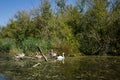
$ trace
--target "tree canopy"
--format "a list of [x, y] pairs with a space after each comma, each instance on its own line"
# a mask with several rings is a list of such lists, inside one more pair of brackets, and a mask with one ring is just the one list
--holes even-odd
[[10, 23], [9, 23], [4, 27], [0, 28], [0, 39], [8, 38], [16, 40], [15, 41], [16, 45], [20, 46], [21, 44], [21, 49], [25, 48], [23, 42], [24, 44], [27, 39], [41, 40], [37, 43], [41, 45], [44, 40], [47, 47], [43, 47], [45, 48], [49, 50], [49, 49], [54, 48], [61, 52], [62, 51], [66, 52], [68, 56], [69, 55], [72, 55], [78, 53], [82, 53], [88, 55], [102, 55], [106, 54], [115, 55], [120, 55], [120, 5], [120, 1], [118, 0], [75, 0], [77, 4], [71, 5], [73, 4], [67, 4], [67, 0], [56, 0], [55, 2], [57, 9], [50, 6], [54, 4], [48, 0], [42, 0], [40, 5], [29, 12], [31, 13], [24, 11], [20, 11], [13, 17], [15, 18], [10, 19]]

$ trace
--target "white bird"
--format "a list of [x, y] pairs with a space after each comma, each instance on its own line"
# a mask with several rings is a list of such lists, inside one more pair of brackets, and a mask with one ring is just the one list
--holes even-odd
[[23, 53], [21, 54], [19, 54], [15, 56], [17, 59], [21, 59], [26, 55]]
[[37, 52], [36, 51], [37, 55], [36, 53], [35, 58], [40, 59], [42, 58], [42, 55], [41, 55]]
[[52, 59], [53, 58], [56, 58], [57, 54], [57, 53], [54, 52], [52, 48], [50, 55]]
[[35, 57], [39, 59], [43, 58], [42, 57], [41, 55], [36, 55]]
[[53, 53], [52, 56], [55, 57], [58, 55], [55, 53]]
[[65, 60], [64, 53], [63, 51], [62, 56], [58, 56], [57, 59], [58, 61], [62, 61], [64, 65], [64, 58]]

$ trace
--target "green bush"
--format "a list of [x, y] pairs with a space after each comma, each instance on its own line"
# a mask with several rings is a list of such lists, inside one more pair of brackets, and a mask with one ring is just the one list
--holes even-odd
[[44, 53], [47, 49], [48, 49], [50, 45], [48, 44], [50, 44], [48, 40], [42, 40], [34, 38], [29, 38], [25, 39], [22, 43], [22, 46], [23, 52], [27, 53], [34, 52], [38, 51], [36, 47], [37, 44], [41, 49]]
[[6, 39], [0, 39], [0, 52], [5, 52], [9, 53], [10, 49], [13, 49], [11, 48], [15, 47], [15, 41], [14, 40], [9, 38], [4, 38]]
[[58, 54], [60, 54], [64, 52], [65, 52], [65, 55], [69, 56], [76, 55], [77, 52], [78, 54], [78, 45], [77, 41], [76, 41], [73, 39], [69, 40], [63, 40], [59, 41], [61, 40], [56, 41], [55, 40], [52, 44], [53, 47], [57, 49]]
[[25, 53], [32, 52], [34, 52], [36, 50], [35, 46], [39, 41], [37, 39], [31, 38], [27, 38], [29, 39], [25, 39], [22, 43], [22, 48]]

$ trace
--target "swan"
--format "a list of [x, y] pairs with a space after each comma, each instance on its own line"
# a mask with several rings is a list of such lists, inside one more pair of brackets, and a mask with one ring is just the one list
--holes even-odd
[[57, 59], [58, 61], [62, 61], [63, 65], [64, 63], [64, 58], [65, 60], [64, 53], [63, 51], [62, 56], [58, 56]]
[[40, 59], [42, 58], [42, 54], [41, 56], [37, 51], [35, 57], [35, 58]]
[[41, 55], [36, 55], [35, 57], [39, 59], [43, 58], [42, 57]]
[[15, 56], [17, 59], [21, 59], [26, 55], [23, 53], [21, 54], [19, 54]]
[[52, 49], [50, 54], [52, 58], [56, 58], [57, 54], [58, 53], [53, 52], [53, 49]]

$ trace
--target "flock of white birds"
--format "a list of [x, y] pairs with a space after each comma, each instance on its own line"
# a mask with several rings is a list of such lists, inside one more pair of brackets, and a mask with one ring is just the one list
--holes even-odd
[[[65, 59], [64, 55], [64, 51], [61, 56], [57, 56], [57, 52], [56, 54], [52, 49], [50, 55], [52, 58], [56, 58], [58, 61], [62, 61], [63, 65], [64, 63], [64, 59]], [[23, 53], [15, 55], [15, 58], [20, 59], [22, 59], [26, 56], [24, 55], [26, 54]], [[42, 57], [43, 56], [38, 54], [34, 56], [37, 57], [35, 58], [41, 59]]]

